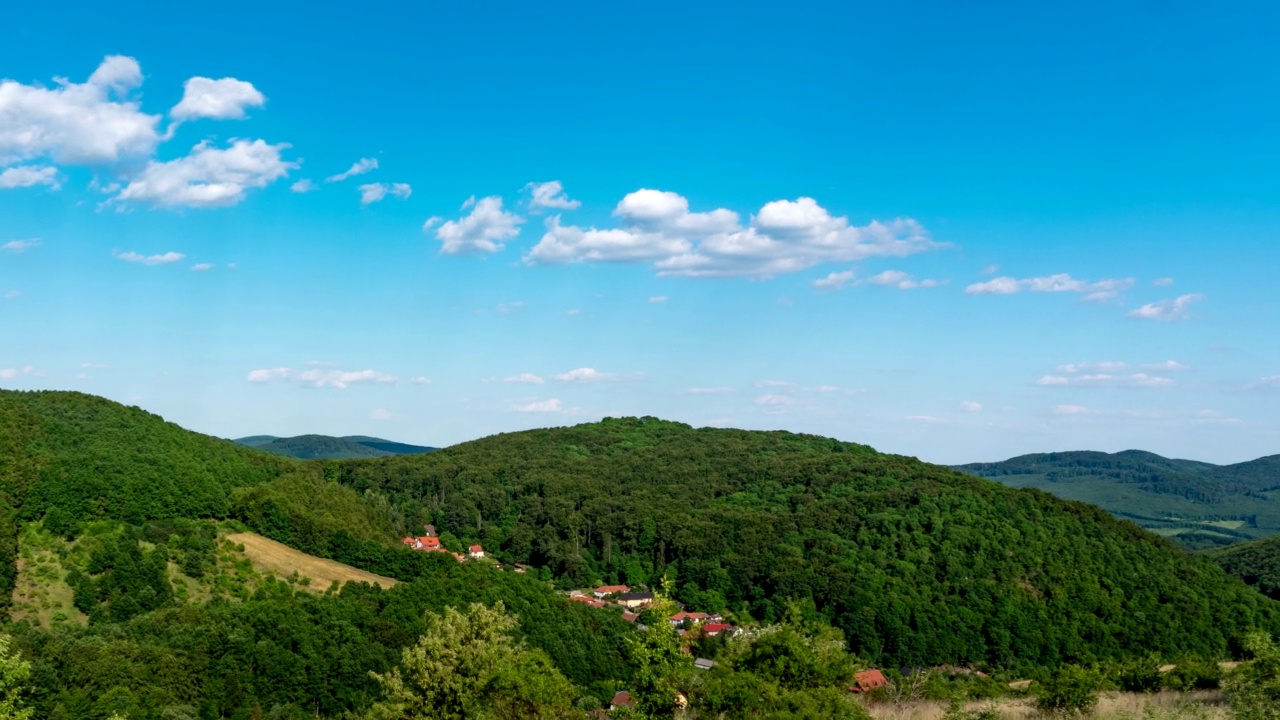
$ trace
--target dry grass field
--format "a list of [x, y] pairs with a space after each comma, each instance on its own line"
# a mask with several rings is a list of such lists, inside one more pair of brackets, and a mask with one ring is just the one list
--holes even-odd
[[[1201, 692], [1187, 693], [1163, 692], [1151, 694], [1121, 693], [1103, 693], [1094, 712], [1087, 716], [1071, 716], [1096, 720], [1229, 720], [1231, 715], [1220, 692]], [[896, 705], [891, 703], [870, 703], [867, 707], [874, 720], [941, 720], [948, 709], [944, 702], [916, 701]], [[966, 703], [966, 711], [993, 710], [1003, 720], [1032, 720], [1045, 717], [1036, 710], [1033, 699], [1005, 699], [996, 701]]]
[[363, 571], [341, 563], [312, 556], [254, 533], [235, 533], [225, 536], [228, 540], [244, 547], [244, 555], [251, 560], [259, 571], [272, 573], [281, 578], [287, 578], [295, 572], [301, 577], [310, 578], [309, 589], [322, 593], [336, 580], [340, 585], [350, 581], [372, 583], [387, 589], [396, 584], [396, 580]]

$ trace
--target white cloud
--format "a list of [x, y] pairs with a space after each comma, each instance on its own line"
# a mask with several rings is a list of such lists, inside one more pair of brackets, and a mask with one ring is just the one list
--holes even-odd
[[647, 301], [651, 304], [655, 304], [664, 303], [668, 300], [668, 296], [662, 295], [664, 296], [650, 296]]
[[1197, 421], [1204, 424], [1219, 424], [1236, 425], [1244, 423], [1241, 419], [1229, 417], [1219, 411], [1206, 409], [1199, 411], [1196, 415]]
[[215, 265], [211, 263], [198, 263], [191, 267], [192, 270], [201, 272], [208, 271], [214, 269]]
[[1111, 373], [1123, 371], [1128, 367], [1127, 363], [1119, 361], [1099, 361], [1095, 362], [1088, 362], [1064, 364], [1057, 367], [1058, 372], [1070, 374], [1087, 373]]
[[1134, 282], [1133, 278], [1112, 278], [1089, 282], [1073, 278], [1068, 274], [1060, 273], [1055, 275], [1020, 279], [1005, 276], [967, 286], [964, 293], [972, 295], [996, 294], [1001, 295], [1014, 294], [1021, 291], [1051, 293], [1076, 293], [1084, 295], [1084, 301], [1099, 302], [1114, 299], [1121, 292], [1131, 287]]
[[410, 184], [405, 183], [372, 183], [358, 186], [358, 190], [361, 195], [361, 205], [367, 205], [381, 201], [388, 195], [401, 199], [408, 199], [412, 192]]
[[410, 383], [420, 385], [429, 384], [433, 381], [429, 377], [423, 376], [415, 376], [410, 379]]
[[829, 393], [840, 392], [841, 388], [837, 386], [829, 385], [822, 385], [817, 388], [818, 392]]
[[183, 96], [180, 102], [170, 110], [170, 116], [179, 122], [201, 118], [224, 119], [244, 119], [246, 107], [262, 107], [266, 99], [251, 83], [232, 78], [213, 79], [202, 77], [192, 77], [185, 82]]
[[166, 162], [152, 162], [114, 197], [113, 201], [136, 201], [164, 207], [211, 207], [235, 205], [244, 199], [246, 191], [251, 188], [262, 188], [298, 167], [298, 163], [282, 160], [280, 154], [288, 144], [271, 145], [261, 140], [236, 140], [226, 149], [211, 148], [207, 143], [200, 143], [185, 157]]
[[14, 290], [5, 291], [4, 296], [5, 299], [12, 299], [22, 296], [22, 291], [14, 289]]
[[966, 412], [979, 412], [983, 410], [983, 407], [980, 403], [972, 401], [965, 401], [960, 404], [960, 409]]
[[776, 407], [779, 406], [790, 406], [796, 403], [795, 399], [791, 396], [780, 394], [766, 394], [760, 396], [755, 399], [755, 404], [762, 406]]
[[[493, 253], [501, 250], [504, 244], [519, 234], [519, 226], [525, 222], [524, 218], [504, 210], [502, 197], [490, 196], [478, 200], [473, 196], [462, 205], [462, 209], [471, 208], [471, 212], [463, 218], [444, 222], [435, 230], [435, 237], [443, 243], [440, 252], [447, 255], [460, 255], [478, 252]], [[428, 231], [442, 220], [438, 217], [433, 217], [424, 222], [423, 231]]]
[[397, 382], [398, 378], [387, 373], [373, 370], [348, 371], [316, 368], [303, 370], [288, 368], [270, 368], [250, 371], [247, 379], [251, 382], [262, 383], [277, 381], [290, 381], [318, 388], [329, 387], [343, 390], [354, 384], [387, 384]]
[[405, 419], [405, 416], [391, 411], [385, 408], [377, 408], [370, 412], [369, 419], [377, 421], [388, 421]]
[[495, 311], [501, 314], [507, 314], [519, 310], [525, 306], [525, 301], [515, 301], [510, 303], [501, 303], [496, 306]]
[[1182, 295], [1176, 298], [1162, 300], [1144, 305], [1129, 312], [1127, 317], [1162, 321], [1174, 321], [1186, 319], [1189, 313], [1190, 305], [1203, 299], [1205, 295], [1197, 293]]
[[511, 383], [544, 384], [546, 380], [535, 374], [526, 372], [504, 378], [502, 382]]
[[909, 274], [901, 271], [887, 270], [865, 280], [864, 283], [906, 290], [921, 288], [930, 288], [939, 286], [939, 281], [930, 279], [916, 280]]
[[733, 388], [725, 387], [695, 387], [686, 389], [685, 393], [691, 395], [703, 395], [726, 394], [734, 392]]
[[850, 270], [835, 272], [830, 273], [825, 277], [820, 279], [814, 280], [812, 284], [815, 288], [824, 289], [840, 289], [853, 280], [855, 276], [854, 272]]
[[9, 241], [0, 246], [0, 250], [2, 250], [13, 253], [22, 253], [29, 249], [39, 246], [41, 243], [39, 239], [34, 238]]
[[581, 308], [572, 308], [566, 311], [566, 315], [571, 316], [575, 316], [581, 313]]
[[126, 262], [153, 266], [173, 263], [181, 261], [185, 256], [184, 254], [171, 251], [165, 253], [146, 256], [133, 251], [121, 252], [112, 253], [117, 258]]
[[795, 383], [789, 381], [773, 380], [763, 380], [755, 382], [755, 386], [759, 388], [772, 387], [794, 387]]
[[0, 175], [0, 189], [8, 189], [32, 187], [44, 184], [54, 190], [59, 190], [61, 186], [57, 168], [50, 166], [19, 166], [5, 169]]
[[1066, 376], [1044, 375], [1034, 383], [1040, 386], [1078, 387], [1125, 388], [1166, 388], [1175, 385], [1174, 381], [1166, 377], [1149, 375], [1145, 373], [1135, 373], [1123, 375], [1119, 375], [1108, 373], [1089, 374]]
[[86, 362], [81, 364], [81, 369], [105, 369], [109, 368], [109, 365], [100, 363], [94, 363]]
[[1164, 286], [1170, 286], [1174, 284], [1174, 279], [1170, 277], [1155, 279], [1152, 284], [1157, 287]]
[[934, 416], [924, 415], [913, 415], [904, 417], [904, 420], [929, 424], [942, 424], [947, 423], [945, 419]]
[[995, 264], [991, 264], [984, 267], [981, 272], [982, 275], [992, 275], [996, 274], [999, 270], [999, 265]]
[[138, 103], [129, 98], [130, 92], [140, 86], [143, 78], [140, 66], [132, 57], [107, 56], [85, 84], [78, 84], [58, 78], [53, 88], [21, 84], [12, 80], [0, 80], [0, 165], [46, 156], [60, 164], [114, 164], [124, 159], [149, 156], [161, 139], [156, 129], [161, 116], [141, 113]]
[[1188, 365], [1172, 360], [1168, 360], [1160, 363], [1150, 363], [1141, 365], [1140, 369], [1148, 371], [1165, 372], [1170, 372], [1187, 371], [1191, 369]]
[[557, 215], [547, 219], [545, 235], [523, 259], [530, 264], [557, 264], [587, 262], [651, 262], [659, 275], [697, 277], [765, 277], [802, 270], [824, 262], [850, 262], [876, 256], [904, 256], [938, 247], [919, 224], [907, 218], [885, 223], [875, 222], [863, 227], [852, 226], [846, 217], [833, 217], [810, 197], [768, 202], [743, 226], [737, 213], [723, 208], [705, 212], [690, 212], [687, 199], [673, 192], [642, 189], [626, 195], [613, 210], [619, 227], [602, 229], [563, 225]]
[[302, 179], [297, 181], [290, 186], [290, 190], [295, 193], [303, 194], [318, 189], [311, 179]]
[[1074, 416], [1090, 414], [1092, 411], [1083, 406], [1077, 405], [1063, 404], [1055, 407], [1052, 411], [1053, 415], [1066, 416]]
[[553, 376], [555, 380], [562, 382], [587, 383], [604, 381], [617, 379], [617, 375], [598, 371], [593, 368], [588, 368], [584, 367], [557, 374]]
[[564, 194], [562, 185], [558, 180], [539, 183], [531, 182], [526, 185], [524, 189], [529, 191], [530, 197], [528, 204], [529, 209], [534, 212], [545, 209], [573, 210], [581, 206], [581, 202], [570, 198]]
[[326, 182], [330, 183], [342, 181], [354, 176], [362, 175], [378, 168], [378, 160], [374, 158], [361, 158], [352, 165], [348, 170], [326, 178]]
[[31, 365], [27, 365], [21, 368], [0, 368], [0, 379], [13, 379], [22, 376], [38, 376], [41, 374]]
[[550, 413], [562, 411], [562, 405], [559, 399], [554, 398], [542, 401], [533, 401], [512, 407], [512, 409], [520, 412], [537, 413]]

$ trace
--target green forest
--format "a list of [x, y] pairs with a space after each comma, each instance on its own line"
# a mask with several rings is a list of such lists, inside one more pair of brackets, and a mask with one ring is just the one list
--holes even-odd
[[[78, 393], [0, 393], [0, 571], [6, 610], [14, 593], [20, 557], [33, 537], [63, 571], [46, 581], [67, 587], [78, 617], [10, 622], [0, 638], [0, 704], [11, 695], [37, 717], [61, 720], [196, 720], [584, 717], [626, 690], [635, 704], [616, 717], [685, 717], [866, 718], [848, 691], [855, 669], [951, 666], [983, 669], [989, 676], [1049, 678], [1076, 666], [1107, 669], [1166, 660], [1197, 668], [1244, 653], [1250, 631], [1280, 632], [1280, 605], [1214, 564], [1095, 507], [1022, 490], [855, 444], [792, 433], [702, 429], [646, 417], [494, 436], [426, 454], [367, 459], [297, 461], [190, 432], [149, 413]], [[291, 578], [267, 578], [204, 596], [188, 589], [226, 578], [220, 532], [246, 528], [302, 551], [400, 581], [388, 590], [358, 582], [320, 589]], [[564, 590], [619, 582], [656, 591], [659, 602], [632, 625], [618, 611], [569, 601]], [[745, 631], [740, 635], [678, 637], [665, 618], [678, 607], [722, 613]], [[434, 523], [447, 547], [481, 543], [493, 561], [458, 563], [451, 555], [407, 551], [398, 540]], [[967, 676], [937, 682], [935, 697], [983, 697], [1008, 691], [1004, 684]], [[525, 575], [499, 569], [495, 563], [527, 565]]]

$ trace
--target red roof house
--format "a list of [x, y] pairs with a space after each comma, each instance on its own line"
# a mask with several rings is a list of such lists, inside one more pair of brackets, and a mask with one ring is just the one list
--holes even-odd
[[855, 685], [850, 688], [853, 692], [868, 692], [875, 689], [888, 686], [890, 682], [879, 669], [870, 669], [859, 672], [855, 674]]
[[707, 623], [702, 626], [702, 630], [707, 636], [712, 637], [716, 636], [724, 632], [732, 629], [732, 626], [726, 623]]
[[606, 585], [596, 588], [592, 593], [598, 598], [603, 598], [608, 595], [624, 593], [628, 592], [631, 589], [625, 585]]
[[629, 708], [634, 707], [635, 702], [627, 691], [618, 691], [615, 695], [610, 704], [610, 710], [614, 710], [622, 707]]
[[471, 557], [476, 558], [483, 558], [485, 553], [482, 546], [478, 544], [474, 544], [469, 547], [469, 553]]

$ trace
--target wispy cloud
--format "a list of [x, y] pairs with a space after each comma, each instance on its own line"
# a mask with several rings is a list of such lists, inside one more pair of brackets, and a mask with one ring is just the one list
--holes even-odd
[[1048, 276], [1019, 279], [1006, 276], [999, 277], [986, 281], [972, 284], [966, 287], [965, 293], [971, 295], [1004, 295], [1015, 294], [1023, 291], [1042, 293], [1073, 293], [1083, 295], [1084, 301], [1097, 302], [1111, 300], [1134, 285], [1134, 278], [1113, 278], [1094, 281], [1086, 281], [1073, 278], [1068, 274], [1061, 273]]
[[1090, 414], [1093, 412], [1088, 408], [1083, 406], [1070, 404], [1061, 404], [1054, 407], [1051, 412], [1055, 415], [1062, 416], [1077, 416]]
[[113, 253], [116, 258], [125, 262], [152, 266], [168, 264], [179, 262], [185, 258], [184, 254], [172, 251], [160, 254], [148, 255], [143, 255], [133, 251]]
[[211, 263], [197, 263], [191, 267], [191, 270], [199, 272], [204, 272], [209, 271], [215, 268], [215, 265]]
[[410, 379], [410, 383], [418, 385], [423, 385], [432, 383], [431, 378], [424, 376], [415, 376]]
[[1127, 317], [1160, 321], [1177, 321], [1186, 319], [1189, 315], [1191, 305], [1204, 299], [1204, 295], [1200, 293], [1182, 295], [1176, 298], [1162, 300], [1144, 305], [1129, 312]]
[[328, 177], [325, 182], [329, 183], [340, 182], [349, 178], [370, 172], [378, 168], [378, 160], [374, 158], [361, 158], [352, 165], [348, 170]]
[[734, 389], [729, 387], [691, 387], [684, 392], [689, 395], [707, 395], [726, 394], [734, 392]]
[[503, 382], [510, 383], [540, 384], [544, 384], [545, 380], [541, 377], [533, 373], [526, 372], [503, 378]]
[[346, 371], [335, 369], [325, 369], [315, 368], [302, 370], [289, 368], [271, 368], [251, 371], [247, 378], [249, 382], [262, 383], [277, 381], [287, 381], [318, 388], [326, 388], [345, 389], [354, 384], [388, 384], [397, 382], [397, 377], [387, 373], [373, 370]]
[[966, 412], [975, 413], [983, 410], [982, 404], [974, 401], [965, 401], [960, 404], [960, 409]]
[[57, 168], [50, 166], [19, 166], [5, 169], [0, 174], [0, 189], [10, 189], [40, 186], [46, 186], [53, 190], [59, 190], [61, 185]]
[[1175, 384], [1173, 380], [1165, 377], [1150, 375], [1146, 373], [1119, 374], [1103, 373], [1076, 375], [1044, 375], [1034, 383], [1039, 386], [1054, 387], [1136, 388], [1168, 388]]
[[24, 376], [38, 376], [41, 374], [33, 365], [27, 365], [20, 368], [0, 368], [0, 379], [13, 379]]
[[590, 383], [614, 380], [620, 377], [615, 374], [602, 372], [590, 367], [584, 367], [553, 375], [554, 379], [561, 382], [578, 383]]
[[358, 190], [361, 195], [361, 205], [367, 205], [379, 202], [389, 195], [402, 200], [407, 199], [411, 196], [412, 192], [411, 186], [406, 183], [373, 183], [358, 186]]
[[12, 299], [22, 296], [22, 291], [15, 289], [4, 292], [4, 299]]
[[312, 191], [318, 189], [318, 188], [311, 179], [302, 179], [295, 182], [290, 186], [290, 190], [295, 193], [304, 194]]
[[531, 401], [527, 403], [516, 405], [512, 409], [519, 412], [534, 413], [555, 413], [562, 412], [562, 403], [557, 397], [540, 401]]
[[664, 303], [668, 300], [668, 296], [662, 295], [664, 296], [650, 296], [647, 301], [651, 304], [657, 304]]
[[38, 238], [31, 238], [29, 239], [15, 240], [9, 241], [0, 246], [0, 250], [12, 253], [22, 253], [38, 246], [42, 243]]

